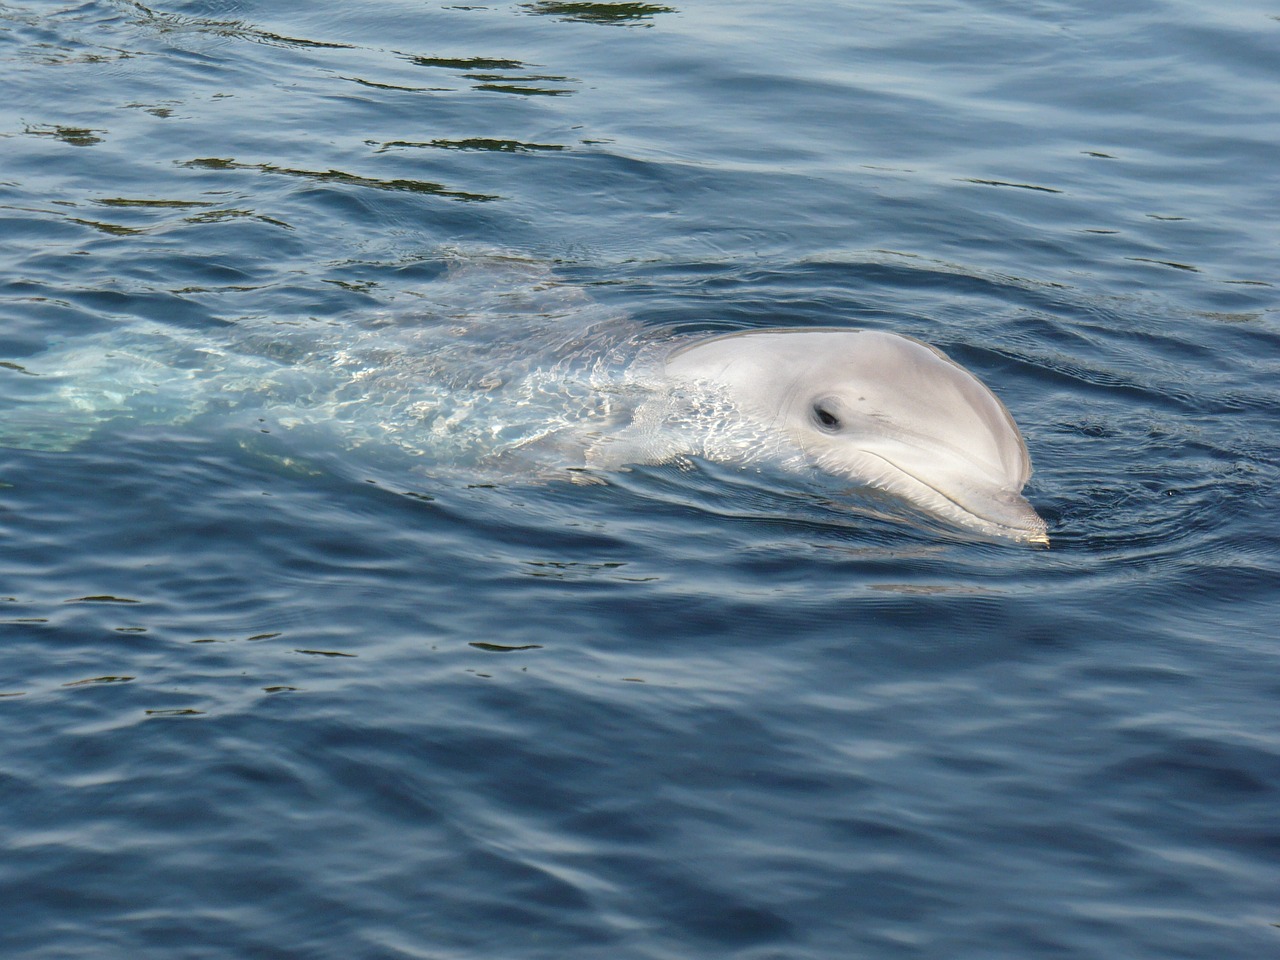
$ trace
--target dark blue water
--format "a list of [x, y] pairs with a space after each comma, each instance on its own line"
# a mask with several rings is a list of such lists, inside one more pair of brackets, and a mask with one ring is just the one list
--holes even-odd
[[[5, 443], [0, 460], [0, 953], [19, 958], [932, 958], [1248, 958], [1280, 950], [1280, 526], [1280, 295], [1280, 18], [1273, 4], [1180, 2], [634, 3], [36, 2], [0, 3], [0, 375]], [[579, 298], [572, 307], [666, 332], [855, 324], [936, 343], [994, 387], [1022, 427], [1037, 471], [1026, 491], [1051, 528], [1047, 552], [805, 506], [778, 478], [711, 464], [647, 467], [589, 486], [417, 470], [383, 445], [226, 415], [253, 385], [230, 377], [212, 388], [225, 405], [96, 419], [83, 431], [25, 406], [49, 351], [112, 345], [159, 328], [193, 350], [257, 323], [321, 327], [334, 343], [380, 314], [444, 319], [467, 307], [449, 263], [475, 249], [539, 265]], [[476, 308], [501, 329], [507, 308], [500, 289]]]

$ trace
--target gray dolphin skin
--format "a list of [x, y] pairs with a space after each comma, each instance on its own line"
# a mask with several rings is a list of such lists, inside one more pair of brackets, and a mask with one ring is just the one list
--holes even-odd
[[[988, 536], [1047, 546], [1046, 525], [1020, 493], [1032, 472], [1024, 439], [1005, 406], [980, 380], [932, 346], [908, 337], [872, 330], [805, 328], [748, 331], [700, 340], [674, 350], [662, 366], [662, 401], [641, 406], [617, 453], [596, 456], [596, 464], [661, 460], [686, 452], [713, 460], [752, 460], [764, 455], [796, 468], [809, 467], [898, 497], [945, 521]], [[681, 419], [702, 425], [695, 437], [678, 427]]]

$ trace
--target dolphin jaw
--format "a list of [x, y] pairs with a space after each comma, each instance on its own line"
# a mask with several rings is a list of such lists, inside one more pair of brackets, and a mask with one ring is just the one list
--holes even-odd
[[818, 457], [816, 465], [825, 471], [849, 477], [923, 507], [940, 518], [967, 529], [998, 538], [1047, 548], [1050, 543], [1045, 523], [1026, 499], [1019, 492], [994, 486], [988, 491], [967, 484], [952, 492], [941, 489], [881, 453], [865, 449], [859, 451], [861, 462], [853, 465], [831, 454]]

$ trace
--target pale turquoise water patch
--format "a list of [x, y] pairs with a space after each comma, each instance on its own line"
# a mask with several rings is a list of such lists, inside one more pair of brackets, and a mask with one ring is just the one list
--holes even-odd
[[[716, 3], [0, 3], [0, 297], [0, 483], [1, 946], [16, 957], [843, 958], [1261, 957], [1276, 951], [1280, 789], [1277, 666], [1277, 243], [1280, 21], [1267, 4], [1101, 3], [720, 4]], [[1024, 431], [1036, 471], [1026, 493], [1050, 524], [1052, 550], [1001, 548], [838, 508], [782, 475], [706, 463], [641, 468], [596, 486], [426, 469], [405, 445], [404, 396], [450, 404], [495, 373], [432, 336], [480, 318], [508, 377], [585, 327], [649, 337], [850, 323], [934, 342], [996, 389]], [[458, 249], [503, 251], [548, 279], [483, 285], [448, 268]], [[102, 383], [139, 384], [154, 357], [174, 379], [141, 405], [136, 391], [102, 417]], [[53, 357], [75, 357], [92, 374], [47, 380]], [[530, 430], [568, 400], [550, 392], [526, 424]], [[289, 426], [253, 413], [290, 407]], [[334, 395], [363, 376], [374, 392]]]

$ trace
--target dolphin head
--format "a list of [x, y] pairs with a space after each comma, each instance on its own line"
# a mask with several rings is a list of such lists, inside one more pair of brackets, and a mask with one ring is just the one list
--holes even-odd
[[667, 376], [697, 381], [724, 393], [741, 414], [785, 435], [809, 463], [821, 471], [893, 494], [940, 518], [987, 535], [1038, 544], [1048, 544], [1044, 522], [1020, 493], [1032, 470], [1023, 437], [1004, 405], [981, 381], [933, 347], [911, 338], [878, 331], [820, 329], [753, 331], [708, 339], [683, 348], [667, 360]]

